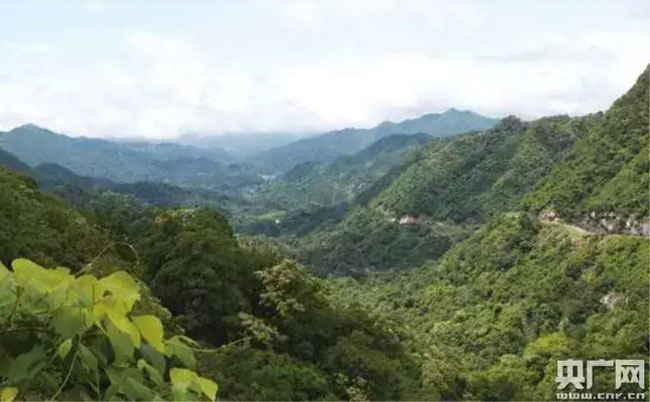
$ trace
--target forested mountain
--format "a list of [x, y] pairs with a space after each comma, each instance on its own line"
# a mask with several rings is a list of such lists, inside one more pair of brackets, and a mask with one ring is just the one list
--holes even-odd
[[[315, 399], [345, 399], [360, 395], [374, 399], [427, 399], [427, 390], [420, 385], [418, 364], [402, 347], [398, 334], [387, 331], [360, 309], [339, 307], [325, 298], [325, 284], [309, 275], [305, 269], [270, 250], [244, 247], [236, 240], [227, 221], [217, 212], [199, 209], [136, 209], [118, 199], [91, 214], [83, 214], [40, 192], [33, 180], [0, 168], [0, 220], [0, 292], [3, 296], [0, 312], [5, 331], [1, 341], [3, 349], [1, 373], [5, 392], [21, 398], [90, 398], [153, 399], [168, 398], [181, 392], [196, 392], [190, 399], [213, 397], [217, 387], [207, 380], [217, 380], [222, 399], [310, 400]], [[71, 303], [83, 294], [76, 289], [91, 280], [110, 293], [94, 296], [105, 310], [91, 310], [97, 322], [79, 320], [71, 313], [82, 310]], [[78, 279], [62, 269], [45, 270], [16, 256], [27, 257], [47, 267], [68, 266]], [[12, 285], [29, 296], [16, 310]], [[180, 375], [195, 379], [202, 386], [183, 385]], [[111, 294], [130, 304], [119, 310]], [[207, 379], [201, 380], [186, 369], [196, 370]], [[197, 344], [182, 334], [190, 335], [202, 344]], [[51, 334], [44, 338], [36, 329]], [[6, 348], [17, 343], [20, 337], [20, 347]], [[68, 380], [61, 380], [69, 369]], [[14, 267], [10, 272], [2, 264]]]
[[13, 154], [31, 167], [46, 163], [54, 163], [66, 168], [78, 175], [129, 183], [141, 181], [162, 182], [182, 186], [210, 188], [236, 186], [261, 182], [261, 178], [251, 166], [230, 163], [230, 157], [222, 150], [203, 150], [191, 146], [169, 143], [125, 143], [83, 137], [73, 138], [28, 124], [0, 134], [0, 147]]
[[412, 135], [392, 135], [381, 139], [356, 154], [341, 156], [331, 163], [313, 162], [306, 162], [296, 166], [284, 174], [253, 192], [249, 192], [245, 198], [252, 204], [265, 207], [264, 215], [253, 222], [263, 224], [265, 220], [274, 223], [275, 219], [282, 218], [293, 211], [325, 207], [351, 200], [357, 195], [364, 191], [393, 168], [401, 164], [406, 154], [420, 147], [433, 138], [425, 134], [414, 134]]
[[[423, 382], [436, 384], [443, 399], [500, 400], [546, 400], [556, 398], [557, 359], [646, 359], [648, 355], [648, 297], [650, 246], [647, 237], [629, 233], [627, 225], [620, 226], [621, 231], [592, 232], [571, 224], [581, 222], [581, 214], [607, 210], [615, 216], [647, 216], [648, 186], [648, 73], [647, 69], [631, 90], [621, 98], [578, 139], [565, 158], [559, 162], [534, 190], [527, 193], [513, 211], [501, 213], [466, 240], [452, 248], [438, 261], [427, 263], [419, 269], [371, 275], [360, 283], [350, 279], [337, 281], [333, 287], [344, 304], [361, 304], [373, 309], [378, 316], [392, 320], [396, 326], [409, 329], [415, 340], [412, 345], [423, 357]], [[596, 372], [592, 392], [601, 392], [614, 387], [612, 376]], [[636, 388], [624, 386], [623, 391], [636, 392]]]
[[540, 212], [543, 208], [554, 210], [560, 217], [574, 222], [591, 214], [614, 213], [623, 219], [637, 220], [648, 215], [648, 197], [649, 179], [648, 148], [650, 141], [648, 134], [649, 108], [648, 97], [648, 86], [649, 72], [647, 69], [639, 78], [635, 86], [626, 94], [617, 100], [606, 114], [603, 120], [582, 139], [576, 143], [565, 163], [558, 166], [546, 177], [538, 190], [526, 197], [524, 204], [536, 212]]
[[406, 120], [399, 123], [385, 122], [371, 129], [362, 129], [348, 128], [323, 134], [318, 136], [302, 139], [281, 147], [272, 149], [255, 156], [251, 162], [261, 166], [268, 166], [285, 172], [297, 165], [307, 162], [331, 162], [340, 156], [353, 154], [360, 151], [380, 139], [393, 134], [414, 134], [423, 133], [438, 137], [445, 137], [464, 132], [488, 128], [496, 124], [498, 120], [485, 117], [469, 111], [460, 111], [452, 108], [442, 113], [427, 114], [415, 119]]
[[[431, 141], [359, 195], [347, 208], [347, 215], [334, 225], [321, 226], [299, 242], [298, 253], [300, 259], [321, 274], [342, 273], [358, 275], [367, 271], [410, 267], [439, 256], [455, 243], [473, 231], [477, 225], [502, 212], [516, 207], [524, 194], [533, 189], [558, 161], [563, 159], [576, 140], [582, 136], [601, 119], [600, 114], [577, 118], [562, 116], [541, 119], [527, 123], [513, 117], [505, 118], [491, 129]], [[313, 219], [317, 219], [319, 211], [313, 213]]]
[[27, 174], [33, 174], [32, 169], [27, 165], [21, 161], [14, 155], [0, 148], [0, 166], [4, 167], [10, 170], [20, 172]]
[[[509, 116], [489, 128], [437, 139], [425, 134], [392, 133], [393, 129], [420, 131], [429, 124], [455, 128], [465, 114], [455, 111], [373, 129], [377, 140], [350, 156], [338, 154], [332, 162], [311, 161], [295, 166], [276, 179], [235, 179], [248, 173], [246, 165], [225, 165], [208, 155], [180, 155], [162, 145], [127, 145], [64, 137], [29, 126], [0, 135], [0, 170], [0, 395], [9, 400], [160, 400], [164, 399], [281, 400], [554, 400], [558, 359], [646, 359], [648, 354], [648, 294], [650, 254], [648, 211], [649, 80], [647, 69], [631, 89], [606, 112], [580, 117], [556, 116], [525, 122]], [[108, 157], [123, 156], [120, 174], [133, 179], [156, 171], [156, 178], [189, 186], [184, 188], [161, 182], [116, 182], [108, 176], [86, 176], [54, 161], [40, 163], [55, 152], [72, 157], [68, 164], [90, 164], [85, 169], [108, 169]], [[277, 238], [237, 236], [227, 217], [255, 233], [274, 234]], [[613, 378], [597, 371], [594, 392], [614, 390]], [[235, 197], [203, 188], [215, 184], [240, 191]], [[11, 146], [25, 153], [29, 144], [27, 164], [11, 153]], [[206, 165], [212, 173], [200, 175]]]

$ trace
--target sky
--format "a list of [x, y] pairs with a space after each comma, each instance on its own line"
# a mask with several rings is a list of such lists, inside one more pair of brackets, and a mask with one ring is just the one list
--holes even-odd
[[0, 131], [29, 122], [71, 135], [172, 139], [186, 133], [308, 133], [348, 127], [370, 127], [386, 120], [396, 121], [450, 108], [467, 109], [492, 117], [516, 115], [527, 120], [554, 114], [580, 115], [605, 109], [630, 87], [650, 60], [650, 1], [399, 1], [154, 1], [3, 1], [0, 9]]

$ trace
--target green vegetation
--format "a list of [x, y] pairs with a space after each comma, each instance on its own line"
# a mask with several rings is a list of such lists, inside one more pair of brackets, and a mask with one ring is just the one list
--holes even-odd
[[601, 123], [594, 127], [582, 140], [578, 141], [565, 162], [554, 169], [544, 180], [538, 190], [528, 196], [524, 201], [524, 206], [538, 212], [545, 208], [555, 210], [563, 219], [576, 220], [592, 211], [603, 212], [613, 212], [625, 216], [633, 215], [637, 217], [648, 216], [648, 148], [650, 141], [650, 135], [648, 127], [649, 115], [649, 101], [648, 82], [650, 73], [647, 68], [632, 89], [614, 103], [605, 115]]
[[25, 257], [44, 265], [59, 264], [77, 269], [87, 262], [86, 257], [98, 254], [102, 248], [109, 244], [109, 237], [106, 231], [94, 226], [87, 217], [66, 207], [62, 202], [54, 197], [43, 194], [38, 190], [36, 182], [31, 178], [15, 174], [0, 167], [0, 261], [8, 264], [16, 258]]
[[451, 219], [455, 221], [463, 221], [469, 219], [484, 219], [516, 207], [523, 194], [533, 189], [536, 185], [566, 153], [576, 139], [582, 137], [599, 118], [595, 116], [574, 119], [562, 116], [537, 120], [530, 123], [524, 123], [513, 117], [505, 118], [494, 128], [478, 133], [471, 133], [431, 142], [425, 151], [389, 186], [369, 204], [380, 206], [396, 215], [411, 214], [424, 215], [437, 220]]
[[[557, 220], [540, 222], [536, 213], [542, 208], [551, 207], [569, 220], [577, 218], [590, 207], [604, 206], [616, 214], [647, 213], [648, 130], [647, 126], [648, 70], [633, 88], [624, 96], [578, 140], [568, 156], [557, 164], [536, 190], [525, 195], [521, 211], [500, 213], [466, 240], [450, 249], [443, 257], [416, 270], [389, 272], [371, 275], [359, 282], [350, 278], [332, 280], [333, 300], [344, 305], [365, 307], [410, 335], [408, 344], [422, 359], [422, 383], [435, 385], [443, 399], [504, 400], [546, 400], [555, 398], [557, 359], [648, 359], [648, 300], [650, 245], [646, 237], [626, 234], [595, 234]], [[601, 392], [614, 388], [613, 377], [598, 373], [591, 392]], [[608, 143], [614, 148], [610, 154], [602, 147]], [[634, 392], [636, 388], [624, 388], [623, 392]], [[601, 151], [610, 156], [602, 160]]]
[[[49, 270], [23, 260], [14, 263], [14, 271], [3, 271], [5, 300], [0, 307], [0, 345], [10, 352], [0, 364], [0, 372], [7, 396], [43, 399], [198, 399], [202, 394], [212, 397], [216, 389], [211, 381], [223, 384], [219, 394], [223, 399], [427, 399], [427, 390], [420, 385], [418, 363], [404, 350], [399, 335], [373, 320], [361, 309], [340, 307], [328, 301], [326, 284], [310, 275], [303, 267], [265, 247], [247, 248], [239, 244], [226, 219], [214, 210], [153, 208], [133, 203], [131, 198], [108, 192], [93, 198], [83, 213], [71, 209], [52, 197], [41, 193], [32, 179], [1, 170], [2, 210], [3, 261], [10, 261], [22, 253], [50, 268], [68, 264], [72, 271], [60, 268]], [[28, 332], [30, 338], [17, 349], [3, 342], [12, 342], [13, 330]], [[79, 288], [87, 282], [97, 285], [97, 293], [89, 304]], [[164, 325], [168, 334], [164, 342], [158, 330]], [[51, 336], [48, 331], [68, 331], [60, 336]], [[206, 380], [183, 367], [199, 371]], [[115, 266], [125, 267], [116, 273]]]
[[350, 156], [342, 156], [330, 164], [310, 162], [298, 165], [289, 171], [279, 180], [271, 182], [268, 188], [254, 195], [250, 200], [256, 204], [269, 204], [285, 210], [305, 209], [309, 207], [315, 207], [328, 206], [353, 199], [353, 197], [367, 189], [370, 185], [403, 162], [404, 154], [424, 144], [432, 139], [429, 135], [421, 134], [413, 135], [394, 135], [383, 138], [357, 154]]
[[[646, 220], [648, 212], [648, 71], [605, 113], [576, 118], [558, 116], [526, 123], [509, 116], [490, 129], [430, 140], [423, 135], [389, 135], [397, 127], [415, 129], [434, 120], [438, 125], [462, 112], [454, 111], [396, 125], [389, 123], [362, 132], [383, 138], [364, 151], [329, 162], [299, 164], [278, 180], [237, 188], [237, 196], [158, 183], [125, 184], [79, 175], [53, 164], [29, 168], [9, 153], [0, 152], [0, 164], [21, 173], [0, 169], [0, 400], [109, 400], [211, 399], [238, 400], [554, 400], [558, 359], [648, 359], [648, 298], [650, 247], [648, 239], [625, 230], [592, 233], [582, 218], [593, 211]], [[171, 167], [170, 180], [187, 186], [188, 171], [200, 178], [191, 182], [202, 187], [202, 156], [182, 161], [172, 148], [130, 144], [124, 154], [144, 152], [158, 160], [145, 169]], [[613, 378], [597, 372], [593, 392], [611, 392]], [[221, 207], [250, 233], [275, 236], [237, 237]], [[42, 193], [37, 183], [57, 195]], [[226, 178], [238, 177], [238, 166]], [[346, 274], [354, 277], [316, 278]]]
[[395, 268], [408, 268], [420, 265], [425, 260], [437, 258], [454, 244], [465, 238], [472, 232], [476, 225], [470, 223], [461, 225], [450, 222], [419, 221], [416, 225], [401, 225], [393, 218], [376, 210], [358, 207], [348, 213], [343, 222], [324, 230], [318, 230], [306, 237], [295, 242], [294, 246], [299, 259], [308, 266], [317, 274], [323, 276], [344, 274], [358, 276], [374, 271]]
[[[524, 123], [513, 117], [506, 118], [489, 130], [429, 141], [424, 147], [414, 150], [403, 161], [367, 187], [329, 224], [322, 223], [332, 208], [317, 210], [299, 220], [302, 229], [309, 220], [320, 224], [295, 233], [306, 236], [296, 241], [290, 241], [299, 259], [320, 275], [345, 274], [357, 276], [371, 271], [418, 266], [428, 260], [437, 258], [452, 246], [469, 235], [477, 226], [502, 212], [516, 208], [524, 194], [533, 189], [542, 178], [559, 162], [564, 158], [576, 139], [581, 137], [601, 119], [600, 115], [592, 115], [583, 118], [555, 117]], [[280, 233], [289, 225], [282, 223]]]
[[116, 182], [129, 183], [148, 181], [205, 189], [228, 188], [259, 184], [263, 182], [256, 169], [251, 165], [236, 164], [225, 152], [218, 150], [202, 150], [191, 146], [167, 143], [156, 144], [142, 143], [125, 143], [81, 137], [71, 138], [27, 123], [6, 133], [0, 133], [0, 147], [14, 155], [33, 168], [42, 164], [57, 164], [78, 175], [111, 180]]
[[358, 152], [385, 137], [395, 134], [427, 134], [437, 137], [445, 137], [473, 130], [486, 129], [496, 124], [498, 120], [485, 117], [469, 111], [461, 111], [454, 109], [450, 109], [442, 113], [427, 114], [415, 119], [403, 121], [399, 123], [385, 122], [371, 129], [363, 129], [347, 128], [342, 130], [330, 132], [314, 137], [301, 139], [286, 145], [265, 151], [250, 160], [252, 164], [285, 172], [300, 164], [307, 162], [332, 162], [342, 155], [350, 155]]
[[178, 400], [215, 399], [218, 384], [191, 371], [194, 358], [191, 348], [197, 344], [185, 336], [175, 336], [165, 340], [161, 321], [155, 315], [135, 313], [134, 306], [141, 298], [139, 287], [132, 277], [122, 270], [100, 279], [82, 271], [75, 277], [67, 268], [45, 269], [28, 260], [18, 259], [13, 261], [11, 272], [0, 263], [0, 321], [4, 323], [0, 340], [0, 378], [2, 382], [2, 399], [57, 400], [158, 400], [173, 397]]
[[[561, 224], [540, 224], [536, 218], [522, 212], [502, 215], [450, 251], [439, 261], [416, 270], [372, 276], [360, 284], [350, 279], [336, 281], [332, 287], [337, 290], [336, 299], [348, 304], [359, 303], [412, 334], [411, 346], [423, 356], [422, 382], [436, 385], [443, 399], [500, 400], [529, 400], [554, 399], [556, 390], [556, 363], [558, 359], [647, 358], [648, 276], [650, 249], [647, 239], [636, 236], [612, 235], [607, 236], [585, 235]], [[599, 390], [611, 389], [611, 381], [598, 378]], [[618, 301], [612, 306], [605, 305], [602, 299], [608, 295]]]

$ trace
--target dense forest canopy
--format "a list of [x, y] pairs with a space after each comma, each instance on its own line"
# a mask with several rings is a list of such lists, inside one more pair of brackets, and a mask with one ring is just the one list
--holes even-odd
[[[439, 400], [555, 400], [557, 359], [648, 359], [648, 295], [650, 256], [648, 210], [649, 130], [649, 70], [604, 113], [579, 117], [555, 116], [525, 122], [513, 116], [498, 121], [455, 110], [398, 123], [386, 123], [369, 130], [340, 131], [313, 138], [316, 143], [333, 147], [321, 160], [300, 152], [294, 162], [283, 153], [309, 146], [305, 141], [269, 151], [257, 167], [220, 161], [218, 151], [206, 153], [195, 147], [71, 139], [33, 126], [25, 126], [0, 135], [0, 222], [0, 399], [5, 400]], [[118, 151], [123, 164], [110, 175], [97, 175]], [[613, 390], [613, 378], [596, 373], [598, 390]], [[368, 134], [343, 152], [344, 135], [358, 136]], [[263, 162], [283, 172], [274, 177]]]

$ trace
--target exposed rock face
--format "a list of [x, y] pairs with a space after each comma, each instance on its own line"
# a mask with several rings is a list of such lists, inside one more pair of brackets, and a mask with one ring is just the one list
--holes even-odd
[[612, 234], [623, 234], [645, 236], [650, 236], [650, 218], [640, 219], [635, 216], [622, 217], [613, 212], [605, 213], [600, 213], [592, 212], [579, 223], [578, 226], [593, 233]]
[[[593, 211], [574, 225], [590, 233], [597, 234], [624, 234], [650, 237], [650, 217], [641, 219], [634, 215], [625, 217], [618, 215], [614, 212], [600, 213]], [[553, 210], [544, 210], [538, 216], [540, 221], [561, 223], [561, 218], [557, 212]]]
[[559, 216], [556, 211], [552, 210], [545, 210], [540, 213], [539, 218], [540, 220], [545, 221], [554, 222], [559, 220]]
[[417, 225], [421, 223], [421, 221], [418, 217], [411, 215], [405, 215], [400, 218], [398, 223], [401, 225]]
[[625, 298], [623, 294], [615, 292], [616, 291], [611, 291], [606, 294], [600, 299], [600, 303], [606, 306], [608, 310], [610, 310], [615, 307], [618, 303], [625, 300]]

